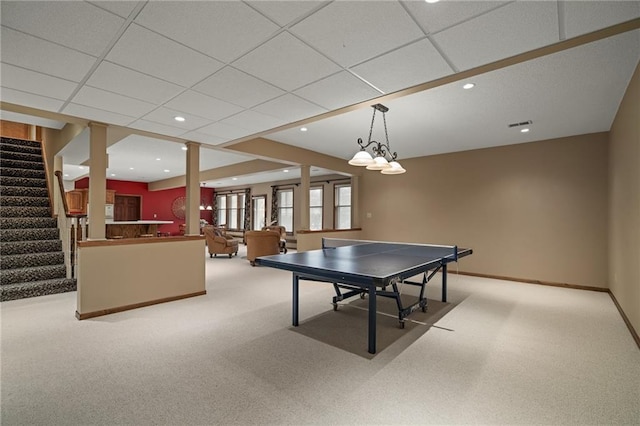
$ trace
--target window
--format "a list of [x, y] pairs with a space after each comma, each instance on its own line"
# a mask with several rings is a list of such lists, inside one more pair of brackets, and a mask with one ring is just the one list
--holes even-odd
[[259, 196], [254, 196], [252, 199], [252, 207], [253, 211], [252, 218], [252, 230], [261, 230], [266, 224], [266, 195], [261, 195]]
[[351, 228], [351, 187], [349, 183], [344, 185], [335, 185], [335, 229], [347, 229]]
[[280, 189], [277, 191], [278, 203], [278, 224], [285, 227], [289, 233], [293, 231], [293, 189]]
[[227, 224], [227, 205], [226, 201], [227, 201], [226, 195], [217, 195], [216, 198], [218, 211], [217, 209], [217, 222], [218, 226], [225, 225]]
[[309, 200], [310, 210], [309, 218], [310, 230], [319, 230], [323, 229], [323, 187], [310, 188]]
[[217, 222], [219, 226], [226, 225], [227, 230], [242, 230], [244, 227], [244, 221], [245, 207], [244, 203], [245, 195], [244, 193], [228, 193], [230, 194], [218, 195], [216, 196], [218, 212], [217, 213]]

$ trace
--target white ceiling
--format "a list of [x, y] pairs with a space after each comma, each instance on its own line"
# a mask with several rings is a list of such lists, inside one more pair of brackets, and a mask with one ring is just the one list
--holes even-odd
[[[441, 1], [432, 5], [421, 1], [94, 1], [1, 1], [1, 97], [4, 102], [208, 144], [201, 154], [201, 170], [247, 161], [251, 156], [229, 153], [234, 140], [258, 134], [275, 140], [348, 160], [357, 148], [356, 138], [367, 139], [372, 110], [368, 107], [306, 124], [308, 131], [272, 129], [365, 101], [372, 105], [381, 96], [631, 20], [639, 27], [640, 1]], [[640, 57], [640, 31], [637, 30], [473, 77], [476, 88], [461, 90], [461, 81], [386, 101], [390, 142], [400, 159], [609, 130], [622, 96]], [[177, 143], [133, 135], [109, 147], [109, 178], [151, 182], [184, 173], [184, 158]], [[65, 149], [65, 172], [73, 179], [88, 156], [88, 135], [83, 134]], [[522, 134], [506, 125], [527, 120], [533, 121], [530, 133]], [[275, 180], [273, 174], [250, 177], [255, 181]], [[173, 119], [177, 114], [187, 119], [181, 124]]]

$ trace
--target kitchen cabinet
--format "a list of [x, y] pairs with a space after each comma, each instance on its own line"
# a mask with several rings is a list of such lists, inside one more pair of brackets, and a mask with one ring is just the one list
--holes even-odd
[[[87, 214], [87, 207], [89, 199], [89, 193], [88, 189], [75, 189], [66, 192], [65, 194], [67, 201], [68, 208], [70, 213], [81, 214]], [[105, 204], [114, 204], [116, 191], [106, 189]]]

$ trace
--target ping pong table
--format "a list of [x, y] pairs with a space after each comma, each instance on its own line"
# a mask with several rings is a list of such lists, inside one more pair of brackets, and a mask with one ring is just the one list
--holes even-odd
[[[321, 249], [303, 252], [257, 257], [256, 264], [293, 272], [293, 293], [292, 322], [293, 326], [299, 326], [299, 280], [306, 280], [332, 283], [336, 294], [332, 301], [334, 310], [338, 310], [338, 302], [357, 295], [363, 298], [368, 295], [368, 353], [376, 354], [376, 317], [378, 296], [395, 299], [398, 310], [398, 319], [402, 328], [406, 317], [417, 309], [427, 310], [427, 300], [425, 296], [425, 287], [437, 272], [441, 271], [442, 283], [442, 301], [447, 302], [447, 264], [472, 254], [472, 249], [449, 246], [328, 238], [323, 238]], [[398, 284], [406, 284], [420, 288], [418, 300], [409, 306], [403, 304]], [[407, 279], [422, 274], [422, 282], [411, 281]]]

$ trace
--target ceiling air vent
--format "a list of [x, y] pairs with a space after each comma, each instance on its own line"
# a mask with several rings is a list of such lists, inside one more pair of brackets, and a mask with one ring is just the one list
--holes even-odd
[[522, 122], [521, 122], [509, 124], [508, 127], [511, 128], [515, 127], [524, 126], [532, 124], [532, 121], [530, 120]]

